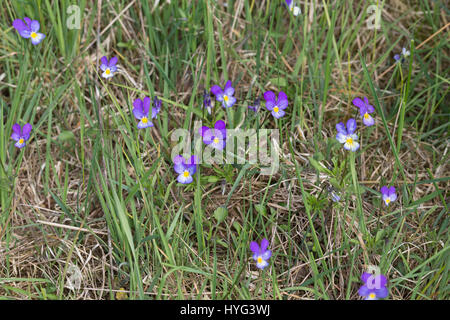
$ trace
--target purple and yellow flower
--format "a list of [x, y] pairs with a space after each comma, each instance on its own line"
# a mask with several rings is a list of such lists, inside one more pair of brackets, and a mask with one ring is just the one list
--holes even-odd
[[[140, 121], [137, 126], [140, 130], [141, 129], [149, 127], [153, 127], [153, 123], [151, 122], [149, 118], [150, 114], [150, 107], [151, 101], [149, 97], [145, 97], [143, 101], [140, 99], [135, 99], [133, 103], [134, 108], [132, 112], [136, 119], [140, 120]], [[160, 105], [158, 109], [158, 107], [152, 108], [151, 113], [151, 119], [157, 118], [156, 117], [160, 109]]]
[[285, 113], [284, 109], [286, 109], [288, 105], [288, 101], [287, 96], [283, 91], [280, 92], [277, 100], [275, 93], [271, 91], [266, 91], [264, 94], [264, 98], [266, 101], [266, 108], [271, 112], [274, 117], [278, 119], [285, 115]]
[[256, 98], [253, 104], [254, 105], [249, 105], [248, 108], [254, 112], [257, 112], [260, 106], [260, 98], [258, 98], [260, 97]]
[[192, 175], [195, 174], [197, 168], [198, 160], [197, 156], [193, 155], [194, 156], [191, 156], [189, 160], [186, 160], [183, 156], [179, 155], [173, 159], [175, 172], [179, 174], [180, 175], [176, 178], [179, 183], [186, 184], [192, 183], [193, 179]]
[[214, 129], [204, 126], [199, 129], [200, 135], [202, 136], [204, 144], [210, 145], [214, 148], [219, 150], [223, 150], [226, 144], [226, 125], [224, 121], [218, 120], [214, 125]]
[[389, 206], [389, 204], [397, 199], [396, 191], [395, 187], [392, 186], [388, 188], [387, 186], [383, 186], [381, 189], [382, 198], [386, 205], [387, 206]]
[[217, 85], [215, 85], [211, 88], [211, 92], [215, 95], [217, 101], [223, 102], [222, 103], [222, 107], [227, 108], [231, 107], [235, 104], [236, 100], [237, 99], [233, 96], [235, 91], [235, 90], [232, 86], [232, 81], [228, 80], [225, 85], [224, 89]]
[[101, 63], [100, 68], [103, 72], [102, 77], [107, 79], [113, 77], [114, 73], [117, 71], [117, 67], [116, 65], [118, 61], [118, 58], [116, 57], [111, 58], [108, 62], [108, 60], [106, 56], [103, 56], [101, 59]]
[[394, 59], [398, 62], [402, 63], [410, 54], [410, 53], [411, 52], [404, 47], [403, 46], [401, 54], [396, 54], [394, 57]]
[[370, 273], [364, 272], [361, 277], [361, 280], [365, 283], [360, 288], [358, 292], [360, 296], [365, 297], [365, 300], [377, 300], [381, 298], [386, 298], [389, 293], [387, 287], [386, 288], [387, 281], [386, 277], [382, 274], [374, 275]]
[[13, 27], [18, 31], [20, 36], [27, 39], [30, 38], [33, 45], [37, 45], [38, 44], [46, 37], [43, 33], [39, 33], [40, 25], [38, 21], [36, 20], [31, 20], [30, 18], [26, 17], [23, 20], [19, 19], [14, 20], [13, 23]]
[[338, 132], [336, 136], [336, 138], [339, 142], [344, 144], [344, 147], [346, 150], [355, 151], [359, 148], [359, 143], [357, 142], [358, 138], [358, 136], [354, 133], [356, 129], [356, 123], [355, 119], [352, 118], [347, 121], [347, 125], [346, 126], [341, 122], [336, 125], [336, 128]]
[[286, 4], [289, 10], [290, 11], [292, 12], [294, 16], [299, 16], [297, 15], [301, 14], [301, 8], [295, 5], [294, 0], [285, 0]]
[[256, 266], [260, 269], [263, 269], [269, 265], [270, 264], [266, 261], [271, 257], [272, 251], [268, 250], [269, 242], [268, 240], [264, 238], [261, 242], [261, 246], [259, 246], [257, 242], [252, 241], [250, 244], [250, 248], [253, 253], [253, 258], [256, 262]]
[[360, 114], [363, 119], [363, 123], [367, 126], [371, 126], [375, 123], [374, 118], [369, 115], [374, 112], [374, 108], [371, 104], [370, 106], [367, 96], [366, 98], [365, 96], [363, 101], [361, 98], [356, 98], [351, 102], [360, 109]]
[[23, 127], [23, 128], [18, 124], [17, 123], [12, 126], [12, 132], [11, 137], [15, 142], [16, 140], [15, 146], [18, 148], [22, 148], [26, 145], [26, 141], [30, 139], [30, 133], [32, 129], [32, 125], [28, 123], [26, 123]]

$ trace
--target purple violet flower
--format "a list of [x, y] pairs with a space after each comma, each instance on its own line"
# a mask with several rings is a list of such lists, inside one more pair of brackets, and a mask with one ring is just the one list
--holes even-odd
[[177, 181], [182, 184], [189, 184], [193, 182], [193, 178], [192, 175], [195, 174], [197, 167], [196, 167], [198, 163], [198, 157], [194, 155], [190, 157], [190, 159], [186, 161], [186, 160], [183, 156], [179, 155], [173, 159], [175, 172], [179, 174], [178, 178], [177, 176]]
[[32, 125], [28, 123], [26, 123], [23, 127], [23, 128], [18, 124], [17, 123], [12, 126], [12, 132], [11, 137], [15, 142], [16, 140], [15, 146], [18, 148], [22, 148], [26, 145], [26, 141], [30, 139], [30, 133], [32, 129]]
[[101, 59], [101, 63], [100, 68], [103, 72], [102, 77], [107, 79], [113, 77], [115, 72], [117, 71], [117, 67], [116, 65], [118, 61], [118, 58], [116, 57], [111, 58], [108, 62], [108, 60], [106, 56], [103, 56]]
[[46, 37], [43, 33], [39, 33], [40, 25], [38, 21], [36, 20], [31, 20], [30, 18], [26, 17], [23, 20], [19, 19], [14, 20], [13, 23], [13, 27], [18, 31], [20, 36], [27, 39], [30, 38], [33, 45], [37, 45], [38, 44]]
[[214, 148], [219, 150], [223, 150], [226, 144], [226, 125], [224, 121], [218, 120], [214, 125], [214, 129], [208, 128], [210, 127], [203, 126], [199, 129], [200, 135], [202, 136], [204, 144], [210, 145]]
[[358, 136], [354, 133], [356, 129], [356, 123], [355, 119], [352, 118], [347, 121], [347, 130], [343, 122], [341, 122], [336, 125], [336, 128], [338, 132], [336, 136], [336, 138], [339, 142], [344, 144], [344, 147], [346, 150], [355, 151], [359, 148], [359, 143], [357, 142], [358, 138]]
[[205, 89], [203, 95], [203, 107], [206, 108], [207, 111], [210, 116], [212, 111], [212, 107], [211, 98], [209, 92]]
[[277, 100], [275, 93], [271, 91], [266, 91], [264, 94], [264, 98], [266, 101], [266, 108], [271, 112], [274, 117], [278, 119], [285, 115], [285, 113], [284, 109], [286, 109], [288, 105], [288, 101], [287, 96], [283, 91], [280, 92]]
[[215, 95], [217, 101], [223, 102], [222, 103], [222, 107], [227, 108], [231, 107], [235, 104], [236, 100], [237, 99], [233, 96], [235, 91], [235, 90], [232, 86], [232, 81], [228, 80], [225, 85], [224, 89], [222, 90], [220, 86], [216, 85], [215, 85], [211, 88], [211, 92]]
[[364, 97], [364, 101], [360, 98], [356, 98], [351, 102], [360, 109], [360, 114], [363, 119], [363, 123], [367, 126], [371, 126], [375, 123], [374, 118], [372, 118], [369, 114], [374, 112], [374, 106], [370, 105], [367, 97]]
[[386, 185], [381, 188], [382, 198], [385, 203], [387, 207], [389, 204], [397, 199], [396, 191], [395, 187], [391, 186], [389, 189]]
[[152, 113], [153, 115], [153, 110], [155, 110], [156, 114], [160, 112], [162, 104], [162, 102], [156, 95], [153, 100], [153, 106]]
[[269, 241], [268, 240], [264, 238], [261, 242], [261, 246], [259, 246], [257, 242], [252, 241], [250, 244], [250, 248], [253, 253], [253, 258], [256, 262], [256, 266], [260, 269], [263, 269], [269, 265], [270, 264], [266, 261], [271, 257], [272, 252], [271, 251], [267, 249], [269, 245]]
[[387, 280], [385, 276], [381, 274], [377, 275], [374, 275], [370, 273], [364, 272], [361, 277], [361, 280], [365, 283], [359, 288], [358, 292], [360, 296], [365, 297], [365, 300], [377, 300], [381, 298], [386, 298], [389, 293], [387, 287], [386, 289]]
[[285, 0], [286, 4], [289, 10], [290, 11], [292, 12], [294, 16], [299, 16], [297, 15], [301, 14], [301, 10], [300, 7], [296, 6], [293, 0]]
[[254, 112], [256, 113], [258, 110], [260, 106], [260, 98], [258, 98], [260, 97], [256, 98], [252, 106], [249, 105], [248, 108]]
[[[137, 126], [140, 130], [141, 129], [154, 126], [152, 122], [149, 119], [149, 114], [151, 101], [149, 97], [145, 97], [143, 101], [140, 99], [135, 99], [133, 103], [134, 108], [132, 110], [134, 117], [140, 121]], [[151, 119], [152, 119], [156, 118], [157, 114], [158, 114], [159, 110], [158, 108], [152, 108], [151, 115]]]
[[403, 63], [408, 56], [410, 55], [410, 51], [403, 47], [402, 50], [401, 54], [398, 54], [394, 55], [394, 59], [398, 62]]

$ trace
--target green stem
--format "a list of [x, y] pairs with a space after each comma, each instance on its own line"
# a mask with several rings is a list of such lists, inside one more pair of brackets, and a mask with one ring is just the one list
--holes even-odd
[[350, 156], [350, 165], [353, 183], [357, 198], [357, 211], [359, 216], [360, 226], [362, 232], [365, 236], [367, 234], [367, 230], [365, 224], [363, 211], [362, 206], [361, 194], [359, 189], [359, 185], [355, 166], [355, 153], [351, 151]]

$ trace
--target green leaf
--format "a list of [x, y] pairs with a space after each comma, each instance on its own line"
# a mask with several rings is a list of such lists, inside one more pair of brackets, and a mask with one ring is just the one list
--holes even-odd
[[220, 223], [224, 221], [228, 214], [228, 212], [227, 208], [223, 207], [218, 207], [214, 212], [214, 216], [217, 221], [217, 223]]
[[64, 142], [75, 139], [75, 136], [73, 132], [71, 131], [62, 131], [58, 137], [58, 139], [62, 142]]
[[327, 174], [331, 176], [333, 176], [333, 174], [329, 169], [325, 167], [317, 161], [312, 157], [310, 157], [308, 158], [311, 165], [320, 172], [326, 173]]
[[256, 211], [260, 214], [266, 216], [267, 214], [267, 212], [265, 206], [261, 204], [256, 204], [255, 207]]
[[272, 78], [268, 80], [273, 84], [273, 85], [283, 87], [287, 86], [287, 82], [285, 78], [278, 77], [276, 78]]

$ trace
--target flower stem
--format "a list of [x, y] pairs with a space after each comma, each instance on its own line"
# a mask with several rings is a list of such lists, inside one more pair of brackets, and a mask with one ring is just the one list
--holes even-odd
[[351, 151], [350, 156], [350, 166], [352, 177], [354, 187], [357, 198], [357, 211], [359, 215], [359, 224], [362, 232], [365, 236], [367, 234], [367, 230], [365, 224], [363, 211], [362, 206], [361, 194], [359, 189], [359, 185], [355, 166], [355, 153]]

